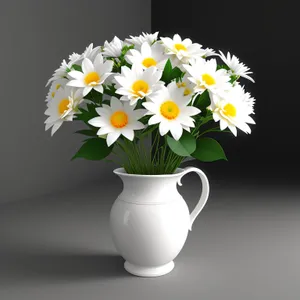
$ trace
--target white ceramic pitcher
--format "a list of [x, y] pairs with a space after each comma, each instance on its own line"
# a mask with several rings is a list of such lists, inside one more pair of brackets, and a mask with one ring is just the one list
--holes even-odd
[[[126, 260], [124, 266], [129, 273], [139, 276], [148, 277], [154, 277], [163, 275], [169, 273], [174, 267], [174, 259], [180, 252], [186, 240], [188, 232], [191, 228], [194, 221], [203, 208], [208, 198], [209, 192], [209, 185], [206, 175], [200, 170], [193, 167], [188, 167], [184, 169], [177, 169], [174, 174], [160, 175], [139, 175], [126, 173], [124, 169], [120, 168], [113, 171], [123, 180], [123, 190], [114, 203], [111, 210], [110, 219], [110, 224], [112, 236], [116, 248], [122, 257]], [[190, 172], [194, 172], [198, 174], [202, 182], [202, 193], [199, 201], [191, 214], [186, 203], [177, 190], [177, 184], [181, 185], [181, 177]]]

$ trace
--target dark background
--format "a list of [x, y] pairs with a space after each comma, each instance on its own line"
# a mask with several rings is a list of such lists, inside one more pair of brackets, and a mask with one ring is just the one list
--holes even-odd
[[300, 76], [298, 72], [300, 63], [298, 56], [300, 36], [298, 32], [299, 26], [299, 14], [296, 1], [224, 1], [213, 1], [207, 2], [197, 1], [187, 2], [181, 6], [176, 5], [174, 1], [167, 1], [152, 0], [152, 32], [159, 31], [161, 36], [172, 36], [176, 33], [180, 34], [182, 38], [188, 37], [206, 47], [234, 54], [254, 72], [255, 85], [246, 79], [239, 80], [256, 99], [255, 112], [254, 118], [257, 124], [252, 126], [252, 135], [247, 135], [239, 130], [237, 138], [230, 134], [224, 134], [216, 136], [223, 146], [229, 160], [228, 162], [218, 162], [207, 164], [197, 163], [213, 177], [224, 178], [229, 176], [239, 179], [270, 182], [296, 182], [300, 179], [298, 170], [299, 162], [299, 116], [300, 102], [298, 90]]

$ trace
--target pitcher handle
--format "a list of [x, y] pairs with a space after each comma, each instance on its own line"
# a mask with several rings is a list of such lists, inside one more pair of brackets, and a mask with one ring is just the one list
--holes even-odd
[[178, 185], [182, 186], [181, 180], [183, 176], [187, 174], [188, 173], [193, 172], [197, 173], [201, 180], [202, 184], [202, 192], [199, 201], [190, 215], [190, 222], [189, 229], [191, 232], [193, 223], [200, 212], [201, 212], [205, 205], [207, 201], [209, 194], [209, 184], [208, 180], [206, 176], [200, 169], [193, 167], [186, 167], [181, 175], [181, 176], [178, 181]]

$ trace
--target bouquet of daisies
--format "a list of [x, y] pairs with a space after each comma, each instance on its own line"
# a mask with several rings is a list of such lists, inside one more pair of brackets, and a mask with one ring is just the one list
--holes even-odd
[[52, 136], [65, 121], [82, 121], [86, 127], [76, 133], [87, 136], [82, 145], [73, 158], [83, 158], [91, 160], [100, 160], [109, 156], [123, 166], [128, 173], [143, 174], [169, 174], [174, 172], [184, 159], [191, 157], [207, 162], [226, 158], [221, 145], [208, 134], [215, 132], [230, 132], [236, 136], [238, 128], [247, 134], [251, 132], [249, 125], [255, 123], [250, 115], [254, 113], [253, 107], [255, 99], [241, 86], [240, 79], [244, 78], [254, 82], [250, 76], [252, 73], [235, 55], [218, 53], [209, 48], [203, 48], [199, 43], [194, 43], [188, 38], [183, 39], [176, 33], [173, 38], [167, 37], [158, 38], [158, 33], [144, 34], [136, 37], [132, 36], [124, 41], [116, 37], [110, 42], [105, 42], [103, 46], [89, 45], [82, 54], [73, 53], [68, 60], [64, 60], [48, 82], [50, 89], [46, 100], [47, 106], [45, 113], [48, 117], [45, 122], [47, 130], [51, 128]]

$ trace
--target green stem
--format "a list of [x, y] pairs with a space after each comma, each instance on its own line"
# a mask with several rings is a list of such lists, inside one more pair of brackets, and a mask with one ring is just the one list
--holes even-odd
[[201, 123], [200, 121], [199, 124], [196, 125], [194, 129], [193, 129], [191, 133], [194, 134], [200, 129], [200, 127], [213, 120], [213, 117], [211, 116], [207, 117], [203, 118], [205, 119], [202, 119]]

